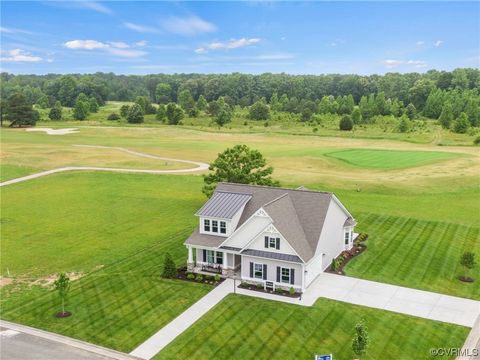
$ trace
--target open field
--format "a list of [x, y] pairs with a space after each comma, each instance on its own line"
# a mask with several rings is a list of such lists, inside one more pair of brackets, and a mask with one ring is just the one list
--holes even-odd
[[419, 151], [402, 151], [380, 150], [369, 150], [355, 149], [353, 150], [344, 150], [327, 153], [325, 155], [345, 162], [352, 165], [365, 168], [378, 169], [396, 169], [412, 167], [423, 165], [434, 162], [452, 158], [459, 155], [450, 153]]
[[429, 359], [429, 348], [442, 347], [460, 347], [468, 332], [466, 328], [342, 303], [324, 299], [318, 300], [314, 306], [310, 308], [236, 295], [230, 295], [161, 352], [154, 359], [188, 358], [207, 359], [308, 359], [317, 354], [333, 354], [335, 359], [353, 359], [354, 355], [350, 345], [352, 340], [355, 323], [364, 318], [368, 327], [371, 344], [367, 353], [362, 359]]
[[[2, 318], [48, 330], [122, 351], [130, 351], [193, 304], [210, 290], [210, 286], [175, 280], [165, 280], [160, 277], [163, 266], [163, 257], [168, 250], [172, 253], [179, 264], [183, 262], [184, 256], [181, 244], [190, 231], [183, 230], [176, 233], [164, 233], [156, 236], [156, 243], [128, 257], [119, 259], [107, 266], [73, 282], [66, 304], [66, 309], [74, 314], [70, 318], [58, 319], [52, 315], [61, 310], [59, 295], [49, 289], [37, 286], [21, 291], [11, 287], [2, 288]], [[74, 255], [71, 250], [63, 255]]]
[[169, 237], [179, 231], [191, 231], [195, 224], [194, 212], [201, 206], [205, 196], [198, 191], [201, 179], [194, 177], [150, 176], [139, 174], [119, 174], [82, 172], [52, 175], [31, 181], [2, 188], [2, 243], [1, 262], [2, 276], [8, 271], [13, 276], [43, 276], [62, 271], [86, 272], [97, 266], [106, 264], [164, 238], [165, 246], [178, 260], [187, 254], [180, 239], [176, 244]]

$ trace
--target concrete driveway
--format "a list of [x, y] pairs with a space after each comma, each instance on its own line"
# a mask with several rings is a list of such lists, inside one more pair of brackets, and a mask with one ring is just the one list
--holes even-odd
[[470, 327], [474, 325], [476, 319], [480, 314], [480, 301], [468, 299], [393, 285], [326, 273], [322, 273], [309, 287], [302, 297], [302, 301], [306, 305], [311, 305], [320, 297], [366, 306], [429, 319]]

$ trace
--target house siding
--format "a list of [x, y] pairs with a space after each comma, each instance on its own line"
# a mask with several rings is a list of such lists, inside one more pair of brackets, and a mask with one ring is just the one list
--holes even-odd
[[222, 246], [227, 246], [239, 248], [242, 248], [253, 239], [251, 237], [256, 235], [262, 231], [271, 223], [271, 218], [267, 217], [254, 216], [242, 225], [227, 241], [222, 244]]
[[[292, 255], [298, 255], [293, 249], [288, 242], [280, 233], [276, 232], [263, 232], [256, 237], [248, 247], [250, 249], [280, 253]], [[275, 248], [265, 248], [265, 236], [277, 238], [280, 238], [280, 247], [278, 250]]]
[[[242, 261], [241, 274], [242, 280], [256, 282], [262, 282], [265, 280], [259, 279], [254, 279], [250, 278], [250, 262], [259, 264], [263, 264], [267, 266], [267, 277], [265, 281], [270, 281], [274, 282], [276, 286], [281, 286], [286, 288], [290, 288], [292, 286], [298, 289], [302, 289], [302, 265], [298, 264], [284, 262], [261, 258], [242, 255]], [[294, 285], [283, 283], [277, 283], [277, 266], [289, 268], [294, 269]]]

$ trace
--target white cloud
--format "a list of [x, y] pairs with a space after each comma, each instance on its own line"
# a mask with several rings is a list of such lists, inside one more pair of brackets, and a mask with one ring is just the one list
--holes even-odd
[[127, 28], [134, 31], [141, 33], [157, 33], [159, 32], [158, 29], [157, 29], [153, 27], [141, 25], [129, 22], [124, 22], [123, 25]]
[[226, 50], [239, 48], [251, 46], [255, 45], [261, 41], [259, 38], [242, 38], [240, 39], [231, 39], [227, 41], [223, 42], [213, 42], [204, 47], [196, 48], [195, 52], [199, 54], [205, 53], [209, 50], [217, 50], [226, 49]]
[[421, 40], [419, 41], [417, 41], [416, 45], [419, 46], [420, 46], [424, 45], [425, 42]]
[[2, 57], [0, 59], [1, 61], [6, 62], [39, 62], [44, 60], [40, 57], [31, 55], [31, 54], [21, 49], [13, 49], [11, 50], [3, 52], [8, 56]]
[[164, 21], [163, 25], [166, 30], [172, 33], [185, 36], [192, 36], [201, 33], [206, 33], [213, 32], [217, 30], [217, 28], [214, 24], [204, 20], [196, 16], [190, 16], [183, 18], [173, 16], [168, 19]]
[[413, 66], [417, 68], [422, 68], [427, 66], [427, 62], [422, 60], [409, 60], [407, 61], [403, 60], [399, 60], [390, 59], [382, 61], [382, 63], [388, 68], [393, 68], [404, 65], [411, 66]]
[[68, 41], [64, 43], [64, 46], [70, 49], [85, 49], [87, 50], [100, 49], [106, 48], [110, 45], [94, 40], [71, 40], [73, 41]]
[[64, 42], [64, 46], [70, 49], [77, 50], [104, 50], [113, 55], [122, 57], [133, 58], [141, 57], [147, 54], [145, 51], [129, 49], [130, 45], [123, 42], [116, 42], [104, 43], [99, 41], [93, 40], [73, 40], [65, 43]]
[[444, 41], [440, 40], [437, 40], [434, 44], [435, 47], [439, 47], [443, 45]]
[[33, 32], [21, 29], [16, 28], [2, 27], [0, 25], [0, 33], [11, 34], [34, 34]]

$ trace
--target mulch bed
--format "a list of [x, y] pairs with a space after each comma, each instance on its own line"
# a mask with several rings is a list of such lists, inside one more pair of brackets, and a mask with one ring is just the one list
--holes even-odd
[[70, 316], [73, 314], [70, 312], [66, 311], [64, 312], [59, 312], [55, 314], [55, 317], [60, 318], [65, 318]]
[[364, 243], [369, 236], [366, 234], [360, 234], [364, 239], [363, 241], [359, 242], [353, 246], [351, 250], [343, 251], [339, 256], [343, 257], [343, 259], [336, 269], [336, 271], [332, 270], [332, 264], [324, 271], [331, 273], [341, 275], [346, 275], [343, 269], [347, 265], [350, 260], [364, 252], [368, 248]]
[[460, 281], [468, 283], [473, 283], [474, 281], [474, 279], [470, 277], [460, 276], [458, 277]]
[[277, 289], [276, 291], [266, 290], [262, 287], [263, 288], [259, 288], [252, 284], [246, 283], [242, 283], [237, 287], [241, 288], [259, 292], [284, 296], [292, 298], [299, 298], [301, 295], [301, 293], [296, 292], [292, 295], [289, 291], [283, 289], [280, 293]]
[[188, 272], [186, 267], [178, 269], [177, 270], [177, 274], [176, 279], [197, 283], [203, 283], [211, 285], [216, 286], [222, 283], [225, 279], [224, 277], [220, 277], [220, 281], [215, 281], [214, 276], [215, 278], [215, 274], [209, 275], [207, 275], [201, 274], [203, 278], [201, 281], [197, 280], [196, 279], [196, 278], [198, 274], [193, 274], [195, 275], [195, 279], [188, 279], [187, 276], [192, 272]]

